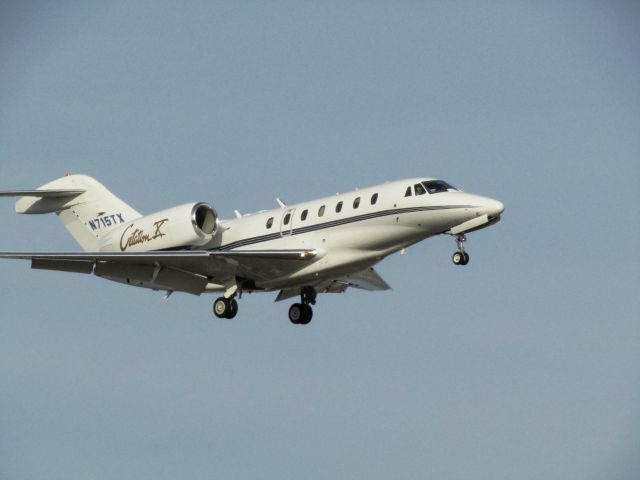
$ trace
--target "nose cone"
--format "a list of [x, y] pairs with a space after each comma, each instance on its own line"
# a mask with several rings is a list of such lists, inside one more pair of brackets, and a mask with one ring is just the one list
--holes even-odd
[[501, 215], [505, 208], [503, 203], [497, 200], [491, 199], [486, 197], [483, 203], [483, 211], [490, 217], [496, 217]]

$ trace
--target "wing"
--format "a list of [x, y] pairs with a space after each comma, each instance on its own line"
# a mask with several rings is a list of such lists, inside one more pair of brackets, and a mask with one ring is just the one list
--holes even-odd
[[235, 282], [236, 277], [257, 281], [294, 272], [302, 268], [317, 255], [317, 251], [312, 249], [305, 250], [242, 250], [220, 251], [165, 251], [134, 253], [122, 252], [109, 253], [95, 252], [69, 253], [41, 252], [0, 252], [0, 258], [31, 260], [31, 268], [81, 273], [92, 273], [105, 278], [141, 287], [179, 291], [198, 294], [208, 289], [223, 289]]
[[[315, 286], [318, 293], [343, 293], [348, 287], [371, 291], [379, 291], [388, 290], [391, 288], [383, 278], [371, 267], [366, 269], [331, 281], [325, 281]], [[300, 295], [300, 288], [289, 289], [281, 290], [275, 301], [280, 301]]]
[[371, 291], [377, 291], [388, 290], [391, 288], [381, 276], [372, 268], [369, 268], [356, 273], [348, 275], [336, 281], [346, 283], [350, 287]]

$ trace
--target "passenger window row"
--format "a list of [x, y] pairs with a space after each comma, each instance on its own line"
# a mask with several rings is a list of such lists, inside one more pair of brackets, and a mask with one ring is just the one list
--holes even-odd
[[[291, 220], [291, 213], [287, 212], [283, 219], [283, 225], [288, 225]], [[375, 205], [378, 200], [378, 193], [375, 193], [371, 196], [370, 201], [371, 205]], [[339, 201], [336, 205], [335, 209], [336, 213], [341, 213], [343, 206], [343, 201]], [[356, 197], [353, 202], [353, 209], [359, 208], [361, 197]], [[300, 220], [305, 221], [308, 216], [308, 209], [304, 209], [301, 213]], [[318, 217], [323, 217], [326, 209], [326, 205], [322, 205], [318, 211]], [[274, 217], [270, 217], [266, 223], [266, 228], [271, 229], [273, 225], [274, 221]]]

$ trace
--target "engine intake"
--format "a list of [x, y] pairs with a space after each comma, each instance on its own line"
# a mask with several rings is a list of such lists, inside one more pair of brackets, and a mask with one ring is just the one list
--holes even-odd
[[111, 232], [101, 243], [100, 251], [120, 251], [134, 252], [175, 249], [189, 249], [202, 247], [211, 241], [218, 232], [218, 216], [213, 207], [206, 203], [197, 203], [193, 204], [186, 204], [157, 212], [128, 222], [119, 228]]
[[213, 208], [208, 203], [198, 203], [193, 206], [191, 217], [193, 225], [203, 233], [206, 235], [213, 235], [217, 228], [217, 215]]

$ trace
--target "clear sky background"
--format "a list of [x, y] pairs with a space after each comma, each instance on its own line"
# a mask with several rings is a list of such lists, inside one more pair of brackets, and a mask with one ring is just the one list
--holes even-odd
[[[275, 294], [246, 295], [233, 322], [212, 317], [212, 295], [175, 294], [165, 302], [161, 293], [129, 288], [89, 276], [30, 270], [28, 262], [4, 261], [0, 264], [0, 477], [13, 480], [46, 479], [304, 478], [421, 479], [640, 479], [640, 326], [639, 313], [640, 5], [636, 2], [182, 2], [4, 2], [0, 3], [0, 189], [34, 188], [69, 171], [93, 175], [137, 209], [147, 213], [189, 201], [210, 201], [223, 217], [275, 206], [276, 195], [291, 203], [409, 176], [437, 176], [467, 191], [498, 198], [507, 205], [502, 223], [469, 236], [470, 265], [463, 269], [450, 263], [455, 244], [448, 236], [431, 239], [385, 261], [377, 268], [394, 290], [382, 293], [356, 292], [321, 296], [309, 327], [292, 326], [287, 319], [288, 302], [274, 303]], [[0, 250], [78, 250], [55, 216], [15, 216], [11, 198], [0, 201]]]

